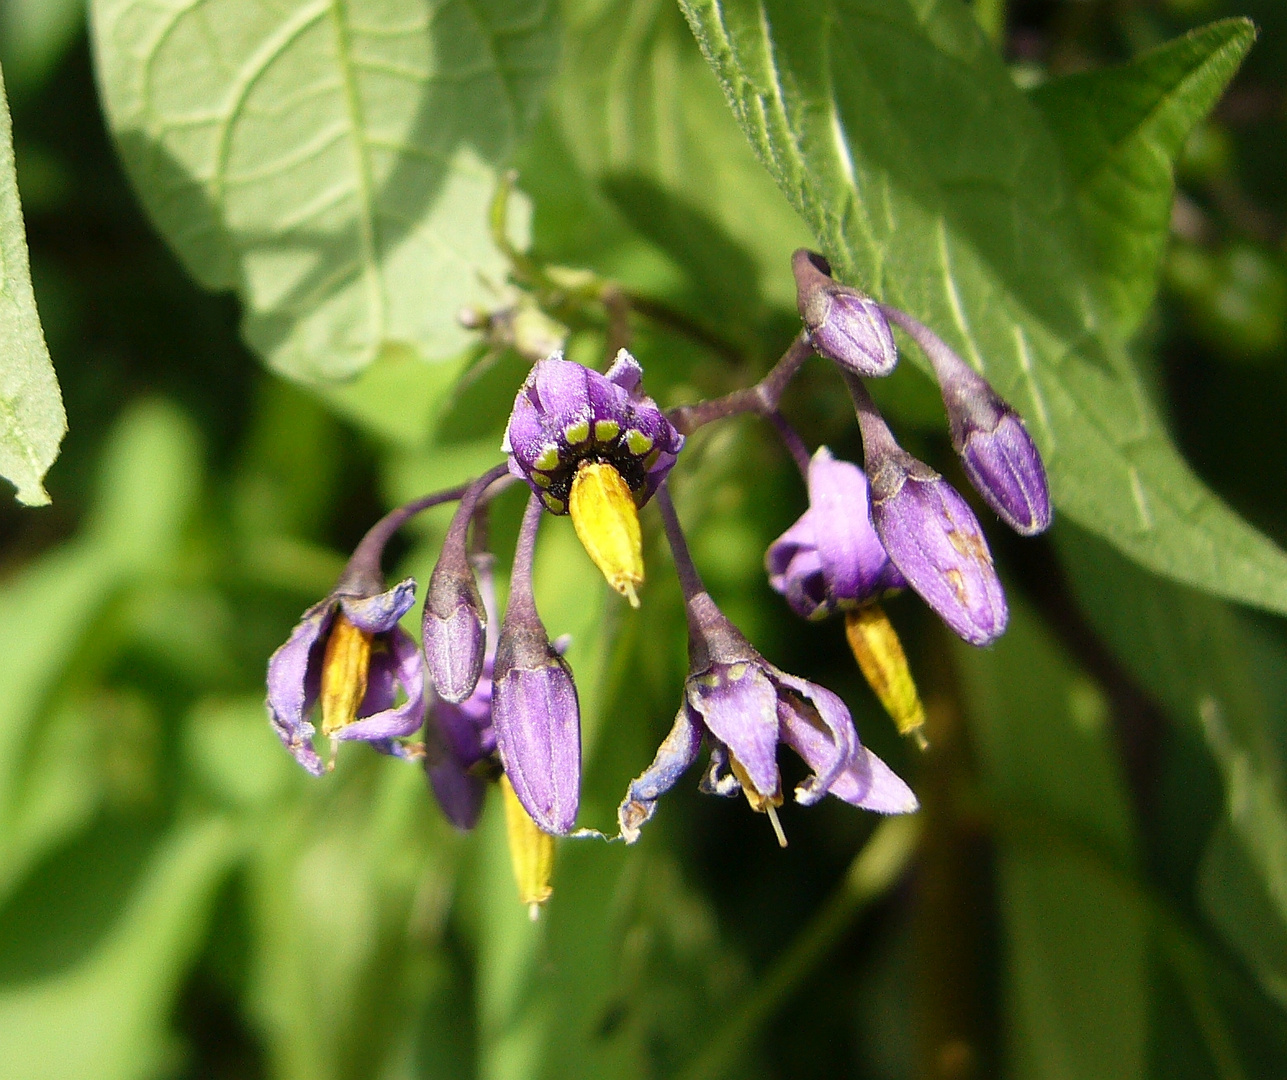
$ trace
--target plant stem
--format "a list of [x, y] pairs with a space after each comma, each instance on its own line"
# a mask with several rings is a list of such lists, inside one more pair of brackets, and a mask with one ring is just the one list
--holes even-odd
[[768, 373], [754, 386], [737, 390], [721, 397], [668, 410], [667, 418], [683, 434], [687, 435], [708, 423], [745, 413], [767, 416], [777, 411], [783, 392], [803, 364], [814, 352], [806, 335], [802, 332]]

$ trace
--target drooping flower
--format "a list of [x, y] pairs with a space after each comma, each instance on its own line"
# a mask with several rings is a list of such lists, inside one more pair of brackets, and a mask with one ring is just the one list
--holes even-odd
[[948, 419], [951, 442], [973, 487], [1005, 523], [1023, 536], [1036, 535], [1050, 526], [1052, 515], [1046, 472], [1040, 455], [1019, 414], [993, 390], [991, 385], [928, 327], [898, 309], [882, 305], [882, 312], [911, 336], [929, 359], [939, 383]]
[[878, 601], [884, 593], [906, 587], [906, 579], [891, 561], [870, 519], [868, 482], [864, 473], [853, 463], [835, 460], [828, 449], [821, 446], [810, 461], [808, 472], [809, 507], [797, 522], [767, 549], [765, 562], [771, 584], [801, 617], [816, 620], [842, 609], [846, 617], [846, 636], [859, 667], [903, 735], [914, 735], [921, 743], [925, 714], [898, 636]]
[[684, 440], [657, 406], [641, 391], [642, 369], [624, 348], [605, 376], [557, 355], [536, 363], [517, 396], [501, 448], [509, 455], [510, 472], [526, 481], [546, 509], [557, 515], [569, 514], [587, 551], [613, 587], [636, 603], [635, 593], [644, 578], [637, 508], [645, 504], [672, 467]]
[[889, 558], [870, 520], [867, 477], [854, 463], [836, 460], [825, 446], [815, 451], [808, 470], [809, 509], [780, 537], [769, 546], [765, 560], [771, 586], [784, 597], [796, 613], [807, 619], [820, 619], [840, 609], [852, 609], [880, 597], [884, 592], [905, 587], [907, 582]]
[[[389, 753], [397, 749], [391, 741], [414, 734], [424, 721], [423, 669], [417, 642], [397, 624], [414, 602], [415, 582], [408, 578], [388, 590], [361, 591], [359, 584], [342, 579], [335, 592], [306, 611], [288, 639], [270, 658], [267, 677], [269, 717], [281, 741], [305, 769], [317, 776], [328, 770], [313, 746], [315, 727], [308, 717], [320, 698], [321, 730], [332, 742], [332, 762], [339, 742], [357, 740], [370, 741]], [[405, 699], [397, 705], [398, 690], [402, 690]]]
[[571, 670], [549, 639], [535, 605], [531, 575], [536, 536], [542, 511], [536, 495], [531, 497], [524, 517], [512, 572], [510, 595], [498, 642], [493, 683], [492, 718], [501, 762], [519, 801], [538, 827], [550, 834], [563, 835], [573, 828], [579, 803], [580, 755], [579, 704]]
[[793, 255], [792, 266], [796, 281], [798, 307], [813, 347], [821, 355], [854, 374], [865, 377], [881, 377], [890, 374], [896, 365], [898, 357], [892, 334], [879, 304], [858, 290], [842, 285], [831, 277], [831, 267], [823, 255], [800, 248]]
[[958, 636], [975, 645], [986, 645], [1001, 635], [1008, 621], [1008, 606], [983, 533], [967, 503], [941, 475], [900, 448], [860, 381], [848, 375], [846, 379], [855, 403], [864, 446], [865, 468], [870, 483], [872, 520], [884, 548], [910, 585]]
[[637, 839], [640, 828], [652, 815], [657, 800], [695, 760], [704, 738], [711, 746], [711, 764], [703, 789], [722, 794], [743, 793], [754, 810], [769, 814], [784, 844], [774, 809], [783, 802], [776, 752], [780, 742], [798, 752], [814, 773], [795, 789], [795, 801], [808, 806], [830, 793], [861, 807], [885, 813], [908, 813], [918, 806], [910, 788], [860, 743], [844, 702], [825, 688], [788, 674], [768, 663], [720, 612], [703, 587], [690, 558], [665, 488], [658, 499], [685, 595], [689, 629], [690, 669], [676, 723], [649, 769], [632, 783], [619, 809], [619, 827], [628, 843]]

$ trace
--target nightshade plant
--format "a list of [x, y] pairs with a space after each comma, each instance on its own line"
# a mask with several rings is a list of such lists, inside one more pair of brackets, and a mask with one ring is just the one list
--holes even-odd
[[[1051, 510], [1042, 460], [1017, 413], [936, 335], [908, 316], [834, 280], [824, 257], [802, 249], [792, 259], [803, 330], [770, 372], [755, 386], [664, 412], [643, 391], [643, 370], [624, 347], [604, 375], [555, 353], [536, 362], [516, 396], [501, 446], [508, 460], [460, 488], [423, 497], [386, 515], [363, 539], [332, 594], [311, 608], [269, 664], [269, 712], [278, 735], [306, 770], [323, 773], [307, 714], [320, 701], [322, 734], [331, 740], [331, 764], [339, 742], [361, 740], [399, 756], [424, 760], [432, 787], [451, 823], [466, 830], [478, 820], [484, 777], [501, 781], [519, 895], [534, 910], [550, 896], [551, 837], [573, 833], [579, 804], [581, 755], [579, 700], [571, 668], [545, 632], [532, 589], [533, 556], [543, 515], [569, 516], [587, 553], [613, 589], [637, 607], [645, 573], [638, 511], [656, 496], [686, 603], [690, 666], [674, 727], [647, 770], [630, 785], [618, 812], [620, 837], [633, 844], [662, 796], [708, 745], [703, 792], [745, 796], [752, 810], [768, 815], [781, 845], [787, 842], [776, 813], [784, 798], [776, 759], [779, 742], [789, 745], [813, 770], [793, 794], [806, 807], [829, 795], [883, 814], [910, 813], [919, 805], [909, 787], [861, 743], [847, 708], [833, 692], [780, 670], [764, 659], [715, 606], [694, 565], [666, 483], [690, 432], [747, 411], [769, 417], [808, 484], [809, 509], [764, 555], [770, 582], [805, 619], [845, 611], [847, 636], [860, 668], [902, 732], [924, 744], [924, 713], [899, 639], [877, 601], [909, 586], [964, 640], [981, 647], [1004, 632], [1009, 611], [982, 529], [966, 502], [943, 477], [899, 447], [862, 381], [892, 373], [898, 356], [888, 319], [903, 327], [928, 354], [942, 392], [952, 439], [970, 481], [1007, 524], [1027, 536], [1049, 527]], [[864, 472], [821, 447], [812, 456], [777, 408], [787, 386], [814, 350], [834, 363], [853, 400], [864, 448]], [[423, 609], [423, 658], [397, 623], [412, 605], [413, 581], [385, 591], [379, 563], [385, 545], [397, 529], [422, 509], [459, 499]], [[508, 607], [496, 635], [491, 563], [485, 548], [487, 503], [513, 478], [530, 488], [513, 565]]]

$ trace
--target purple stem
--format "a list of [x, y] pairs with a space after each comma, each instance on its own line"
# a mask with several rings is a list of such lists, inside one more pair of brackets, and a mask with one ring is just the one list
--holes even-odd
[[522, 520], [512, 567], [510, 593], [505, 619], [508, 624], [516, 616], [529, 621], [539, 621], [533, 591], [532, 574], [535, 546], [543, 508], [541, 503], [535, 494], [531, 494]]
[[686, 406], [679, 406], [666, 411], [667, 418], [681, 434], [687, 435], [708, 423], [747, 412], [767, 416], [777, 410], [784, 390], [803, 364], [814, 352], [806, 334], [802, 332], [770, 371], [754, 386], [734, 391], [724, 396]]
[[668, 489], [667, 483], [663, 481], [656, 492], [655, 499], [662, 517], [667, 539], [672, 552], [677, 574], [686, 601], [690, 601], [697, 595], [705, 592], [704, 585], [694, 565]]
[[888, 456], [901, 450], [861, 379], [852, 373], [842, 369], [841, 372], [853, 400], [863, 442], [864, 461], [869, 463]]
[[810, 455], [807, 446], [802, 438], [779, 411], [775, 410], [768, 414], [768, 418], [778, 432], [779, 436], [793, 458], [801, 474], [807, 482], [810, 459]]
[[465, 494], [470, 485], [461, 485], [456, 487], [427, 495], [390, 511], [370, 528], [354, 550], [337, 583], [335, 592], [370, 596], [383, 590], [384, 583], [381, 562], [384, 549], [391, 537], [412, 517], [431, 507], [459, 499]]
[[468, 485], [460, 497], [460, 502], [449, 526], [443, 545], [443, 551], [464, 551], [466, 547], [466, 534], [481, 497], [488, 488], [508, 472], [508, 463], [501, 463], [488, 471]]
[[940, 384], [962, 366], [968, 366], [964, 360], [937, 335], [925, 325], [901, 310], [884, 304], [877, 304], [880, 310], [888, 320], [903, 329], [916, 343], [929, 360]]

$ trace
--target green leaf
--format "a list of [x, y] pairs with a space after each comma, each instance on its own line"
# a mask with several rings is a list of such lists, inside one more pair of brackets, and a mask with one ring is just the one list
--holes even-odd
[[116, 927], [79, 967], [35, 981], [0, 989], [0, 1069], [6, 1077], [51, 1080], [145, 1080], [160, 1073], [172, 1048], [169, 1019], [179, 984], [201, 941], [206, 913], [215, 885], [235, 853], [234, 834], [225, 822], [214, 819], [188, 824], [159, 845], [148, 871]]
[[[428, 361], [455, 357], [470, 340], [455, 318], [462, 305], [492, 303], [506, 266], [488, 238], [487, 212], [500, 166], [531, 123], [555, 58], [553, 5], [537, 0], [488, 0], [428, 7], [420, 0], [394, 0], [378, 5], [323, 0], [144, 3], [139, 0], [93, 0], [92, 27], [103, 101], [127, 168], [156, 224], [194, 276], [210, 289], [236, 289], [245, 307], [244, 337], [277, 371], [306, 381], [354, 375], [383, 353], [409, 351]], [[524, 207], [516, 197], [512, 218], [522, 232]]]
[[762, 300], [793, 309], [795, 293], [787, 255], [808, 239], [807, 229], [757, 163], [723, 103], [720, 92], [674, 5], [667, 0], [575, 0], [564, 5], [566, 54], [554, 91], [554, 113], [572, 159], [635, 230], [671, 255], [705, 303], [708, 316], [735, 325]]
[[1227, 824], [1210, 840], [1202, 876], [1202, 899], [1219, 928], [1259, 974], [1266, 989], [1287, 1005], [1287, 952], [1268, 943], [1287, 941], [1287, 779], [1283, 758], [1287, 720], [1287, 647], [1222, 602], [1153, 578], [1087, 538], [1065, 528], [1058, 533], [1059, 550], [1078, 601], [1100, 635], [1175, 721], [1199, 728], [1226, 782]]
[[1049, 467], [1052, 490], [1060, 510], [1159, 573], [1250, 603], [1287, 612], [1287, 557], [1219, 502], [1196, 478], [1170, 443], [1135, 370], [1121, 348], [1103, 336], [1104, 315], [1088, 259], [1081, 248], [1079, 215], [1058, 147], [1036, 109], [1018, 89], [963, 5], [904, 0], [825, 0], [804, 6], [785, 0], [683, 0], [682, 5], [739, 121], [762, 161], [812, 228], [841, 277], [912, 313], [961, 350], [1026, 417]]
[[1228, 19], [1194, 31], [1121, 67], [1070, 75], [1039, 87], [1032, 96], [1061, 146], [1101, 281], [1106, 307], [1117, 335], [1127, 337], [1137, 329], [1155, 295], [1160, 264], [1167, 243], [1174, 190], [1173, 163], [1191, 129], [1213, 107], [1254, 41], [1255, 28], [1248, 19]]
[[56, 456], [67, 425], [57, 381], [41, 328], [30, 277], [26, 239], [15, 172], [10, 117], [2, 83], [0, 79], [0, 473], [16, 485], [18, 502], [34, 506], [50, 502], [42, 480]]
[[1000, 909], [1005, 923], [1008, 1051], [1015, 1077], [1134, 1080], [1143, 1074], [1148, 1027], [1147, 914], [1138, 893], [1122, 876], [1131, 864], [1134, 836], [1125, 789], [1118, 765], [1106, 700], [1097, 686], [1069, 664], [1022, 602], [1013, 606], [1010, 630], [993, 650], [957, 649], [982, 775], [998, 815]]

